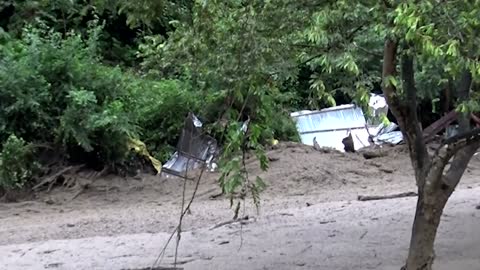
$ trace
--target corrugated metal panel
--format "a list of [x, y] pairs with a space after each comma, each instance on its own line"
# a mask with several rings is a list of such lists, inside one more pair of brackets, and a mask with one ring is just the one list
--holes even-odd
[[294, 113], [291, 116], [296, 120], [298, 131], [301, 133], [323, 131], [329, 131], [341, 129], [364, 128], [366, 123], [363, 112], [360, 108], [353, 105], [343, 105], [319, 111], [305, 111]]
[[403, 141], [403, 136], [401, 131], [392, 131], [390, 132], [381, 134], [374, 139], [375, 143], [378, 144], [382, 144], [386, 142], [393, 144], [398, 144]]
[[362, 109], [353, 105], [342, 105], [318, 111], [305, 111], [295, 112], [291, 114], [295, 121], [303, 143], [309, 145], [313, 145], [313, 138], [316, 138], [318, 145], [325, 147], [332, 147], [344, 152], [344, 146], [342, 143], [342, 139], [348, 136], [348, 130], [350, 130], [353, 136], [355, 149], [359, 149], [369, 145], [368, 138], [368, 133], [365, 127], [366, 123]]
[[398, 127], [399, 126], [394, 123], [389, 123], [388, 125], [382, 124], [381, 124], [376, 128], [376, 132], [375, 133], [371, 132], [371, 134], [376, 136], [373, 139], [375, 143], [380, 145], [384, 143], [398, 144], [403, 141], [403, 136], [401, 132], [402, 131], [395, 131]]

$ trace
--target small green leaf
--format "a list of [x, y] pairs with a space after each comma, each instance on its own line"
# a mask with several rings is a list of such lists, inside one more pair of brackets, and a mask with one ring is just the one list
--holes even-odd
[[330, 106], [336, 106], [336, 102], [333, 96], [329, 94], [324, 95], [326, 96], [327, 102], [328, 102]]
[[256, 179], [255, 184], [257, 188], [261, 191], [263, 191], [267, 186], [266, 184], [261, 177], [257, 176]]
[[392, 87], [398, 88], [399, 84], [398, 80], [393, 76], [390, 76], [386, 77], [386, 82], [387, 86], [394, 86]]
[[381, 113], [380, 115], [381, 123], [385, 126], [391, 125], [390, 124], [391, 122], [390, 121], [385, 113]]
[[433, 98], [431, 102], [432, 106], [432, 112], [435, 113], [437, 112], [437, 105], [440, 100], [439, 98], [435, 98], [434, 100]]

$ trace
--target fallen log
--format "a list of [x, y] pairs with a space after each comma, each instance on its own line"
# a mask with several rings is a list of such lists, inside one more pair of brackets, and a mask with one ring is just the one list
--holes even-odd
[[359, 200], [357, 201], [365, 201], [380, 200], [391, 199], [408, 197], [412, 197], [417, 196], [417, 193], [415, 192], [405, 192], [403, 193], [387, 195], [372, 195], [374, 196], [359, 195], [357, 199]]

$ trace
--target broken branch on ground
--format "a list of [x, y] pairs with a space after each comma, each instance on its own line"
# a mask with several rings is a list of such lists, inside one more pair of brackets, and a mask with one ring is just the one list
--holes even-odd
[[402, 193], [389, 195], [375, 195], [371, 196], [365, 195], [359, 195], [357, 199], [359, 200], [357, 201], [365, 201], [380, 200], [391, 199], [408, 197], [412, 197], [417, 196], [417, 193], [415, 192], [406, 192]]

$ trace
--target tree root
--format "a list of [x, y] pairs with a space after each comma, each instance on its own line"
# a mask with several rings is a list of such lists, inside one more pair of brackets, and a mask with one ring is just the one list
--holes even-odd
[[53, 186], [61, 176], [67, 173], [74, 173], [84, 167], [84, 165], [80, 165], [76, 166], [70, 166], [66, 167], [51, 175], [43, 179], [39, 184], [36, 185], [31, 189], [36, 190], [45, 185], [48, 184], [48, 188], [47, 191], [50, 191]]

